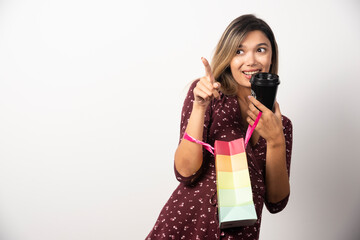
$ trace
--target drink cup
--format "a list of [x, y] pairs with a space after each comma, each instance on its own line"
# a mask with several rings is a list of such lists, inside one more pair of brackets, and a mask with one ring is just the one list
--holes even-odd
[[279, 77], [278, 75], [269, 73], [259, 72], [261, 73], [254, 74], [251, 79], [250, 81], [251, 85], [251, 93], [253, 97], [254, 97], [269, 109], [274, 111], [273, 107], [275, 102], [278, 85], [280, 84]]

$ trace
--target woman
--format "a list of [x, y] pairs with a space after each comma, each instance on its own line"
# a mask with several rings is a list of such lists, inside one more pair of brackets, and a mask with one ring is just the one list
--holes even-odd
[[276, 213], [282, 210], [286, 205], [290, 194], [289, 174], [292, 144], [292, 126], [291, 121], [280, 113], [279, 104], [275, 103], [274, 112], [268, 109], [258, 101], [251, 96], [251, 85], [249, 81], [252, 75], [258, 72], [268, 72], [277, 74], [278, 66], [278, 58], [277, 45], [272, 30], [264, 21], [252, 15], [243, 15], [233, 21], [227, 28], [220, 39], [213, 57], [211, 67], [206, 59], [202, 58], [205, 69], [206, 75], [193, 83], [190, 88], [183, 106], [181, 122], [181, 138], [186, 133], [196, 139], [214, 145], [215, 140], [230, 141], [240, 138], [244, 138], [248, 124], [253, 124], [261, 109], [262, 115], [246, 149], [254, 202], [258, 218], [255, 225], [219, 230], [216, 196], [216, 178], [214, 156], [203, 149], [201, 145], [187, 140], [181, 139], [175, 155], [175, 174], [180, 183], [162, 210], [154, 227], [146, 239], [259, 239], [262, 209], [264, 204], [271, 213]]

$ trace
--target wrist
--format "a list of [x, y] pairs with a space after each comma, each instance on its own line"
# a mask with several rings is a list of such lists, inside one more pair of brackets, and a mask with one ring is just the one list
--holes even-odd
[[270, 147], [274, 148], [281, 147], [285, 147], [285, 138], [283, 134], [282, 135], [276, 138], [270, 139], [267, 141], [267, 146]]
[[203, 104], [198, 102], [199, 101], [194, 100], [193, 105], [193, 111], [203, 112], [205, 113], [207, 107], [208, 106]]

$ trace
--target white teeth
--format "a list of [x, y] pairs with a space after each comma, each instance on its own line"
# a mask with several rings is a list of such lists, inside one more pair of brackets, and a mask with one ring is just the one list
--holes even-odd
[[243, 73], [245, 73], [247, 75], [252, 75], [259, 72], [259, 70], [256, 71], [248, 72], [243, 71]]

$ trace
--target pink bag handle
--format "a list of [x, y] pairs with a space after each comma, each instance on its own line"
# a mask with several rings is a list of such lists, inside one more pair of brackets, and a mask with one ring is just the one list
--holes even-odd
[[[204, 146], [204, 148], [214, 155], [214, 147], [213, 147], [209, 144], [198, 140], [192, 137], [185, 132], [184, 135], [183, 139], [185, 139], [191, 142], [195, 142], [196, 143]], [[250, 139], [252, 134], [258, 123], [262, 114], [260, 111], [253, 125], [251, 125], [249, 124], [246, 134], [245, 139], [245, 150]]]
[[214, 155], [215, 155], [214, 153], [214, 149], [211, 145], [198, 140], [192, 137], [185, 132], [185, 133], [183, 138], [189, 141], [197, 143], [203, 145], [206, 150], [207, 150]]
[[245, 150], [250, 139], [252, 134], [256, 127], [259, 121], [262, 114], [262, 112], [260, 111], [253, 125], [252, 126], [249, 124], [246, 134], [245, 139]]

